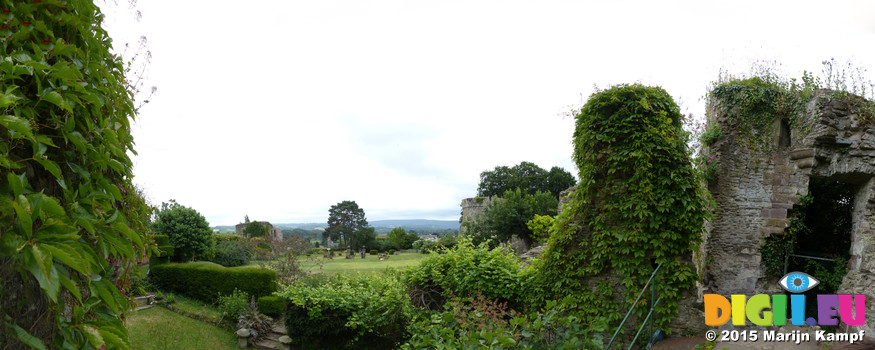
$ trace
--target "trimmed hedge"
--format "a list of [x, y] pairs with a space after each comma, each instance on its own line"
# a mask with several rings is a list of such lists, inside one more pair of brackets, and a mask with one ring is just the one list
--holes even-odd
[[268, 269], [249, 267], [242, 267], [228, 268], [200, 263], [169, 263], [151, 267], [150, 277], [152, 282], [162, 290], [182, 294], [209, 303], [215, 303], [219, 295], [231, 295], [235, 288], [257, 298], [269, 295], [276, 290], [276, 273]]
[[275, 296], [264, 296], [260, 298], [259, 297], [257, 303], [258, 311], [264, 314], [272, 316], [277, 316], [283, 313], [287, 306], [287, 300], [281, 297]]

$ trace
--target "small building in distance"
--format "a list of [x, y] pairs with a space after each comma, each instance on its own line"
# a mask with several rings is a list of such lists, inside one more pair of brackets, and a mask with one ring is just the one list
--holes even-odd
[[[283, 241], [283, 234], [281, 228], [274, 226], [265, 220], [260, 222], [256, 220], [252, 222], [258, 223], [263, 225], [267, 231], [268, 235], [274, 240]], [[240, 223], [235, 226], [235, 230], [237, 235], [243, 236], [244, 234], [243, 232], [248, 224], [251, 223], [247, 215], [244, 223]]]

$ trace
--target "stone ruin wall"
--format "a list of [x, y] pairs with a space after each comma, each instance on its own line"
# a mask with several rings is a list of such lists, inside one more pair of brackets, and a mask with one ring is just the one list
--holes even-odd
[[[283, 234], [281, 228], [273, 225], [268, 222], [264, 221], [258, 221], [254, 221], [255, 222], [262, 224], [267, 230], [269, 236], [274, 240], [282, 241], [284, 239]], [[236, 235], [242, 236], [247, 223], [240, 223], [235, 226]]]
[[466, 198], [461, 201], [460, 205], [462, 209], [461, 213], [459, 233], [463, 234], [466, 229], [464, 223], [470, 221], [474, 220], [482, 215], [488, 203], [492, 202], [492, 198], [488, 197], [474, 197], [472, 198]]
[[[735, 136], [724, 131], [724, 136], [711, 147], [711, 154], [715, 155], [719, 165], [716, 181], [709, 184], [716, 206], [714, 219], [705, 226], [706, 232], [701, 251], [696, 258], [699, 263], [705, 262], [703, 283], [698, 294], [713, 293], [724, 295], [739, 294], [782, 293], [777, 280], [766, 278], [761, 262], [760, 249], [767, 235], [782, 233], [789, 223], [788, 211], [803, 196], [807, 194], [810, 177], [841, 181], [857, 187], [854, 200], [850, 258], [848, 264], [848, 272], [839, 289], [838, 294], [865, 294], [867, 321], [862, 328], [871, 334], [875, 319], [875, 231], [875, 215], [875, 126], [861, 124], [855, 111], [844, 98], [832, 98], [829, 91], [818, 91], [807, 107], [807, 121], [813, 123], [809, 132], [799, 129], [789, 130], [789, 146], [781, 140], [781, 121], [775, 120], [774, 154], [748, 152], [736, 141]], [[711, 100], [710, 115], [717, 117], [720, 101]]]

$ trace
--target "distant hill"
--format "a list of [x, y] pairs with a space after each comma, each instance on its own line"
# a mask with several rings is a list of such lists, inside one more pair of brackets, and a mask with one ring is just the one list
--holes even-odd
[[396, 227], [400, 227], [406, 230], [414, 230], [421, 233], [428, 232], [448, 230], [458, 230], [461, 224], [456, 220], [431, 220], [415, 219], [413, 220], [377, 220], [368, 222], [376, 229], [378, 233], [383, 229], [387, 232]]
[[[415, 219], [411, 220], [379, 220], [369, 221], [369, 224], [374, 227], [377, 234], [384, 234], [396, 227], [401, 227], [408, 231], [412, 230], [422, 234], [451, 230], [458, 230], [460, 225], [458, 221], [454, 220], [434, 220]], [[273, 225], [285, 230], [300, 229], [311, 231], [322, 231], [327, 227], [327, 223], [281, 223]], [[235, 226], [215, 226], [212, 228], [220, 231], [229, 230], [235, 230]]]

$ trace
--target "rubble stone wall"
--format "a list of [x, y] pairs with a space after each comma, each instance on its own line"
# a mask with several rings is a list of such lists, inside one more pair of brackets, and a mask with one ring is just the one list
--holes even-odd
[[[862, 329], [872, 332], [871, 325], [875, 325], [875, 231], [875, 215], [875, 126], [861, 121], [852, 97], [843, 96], [821, 89], [807, 106], [804, 127], [790, 128], [789, 145], [782, 142], [781, 121], [775, 120], [773, 150], [762, 152], [747, 149], [732, 133], [725, 135], [710, 148], [719, 165], [716, 180], [709, 184], [716, 206], [714, 219], [706, 225], [706, 234], [701, 261], [706, 261], [701, 293], [714, 293], [722, 295], [739, 294], [780, 293], [777, 280], [766, 278], [761, 263], [760, 248], [768, 235], [782, 234], [789, 223], [788, 212], [808, 190], [809, 179], [813, 177], [843, 182], [856, 187], [853, 214], [852, 240], [848, 265], [849, 271], [838, 290], [839, 294], [866, 294], [866, 325]], [[709, 113], [720, 118], [720, 101], [712, 100], [709, 104]]]

